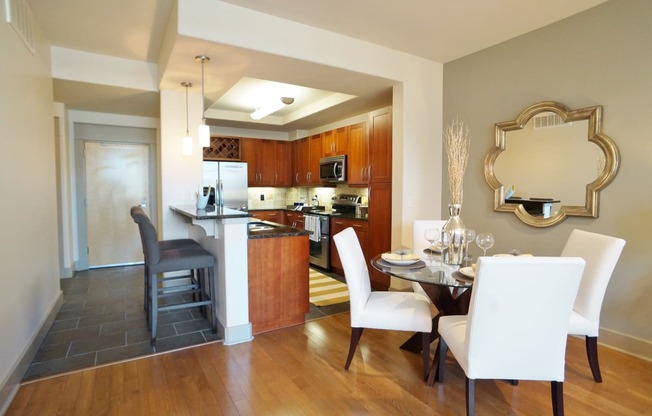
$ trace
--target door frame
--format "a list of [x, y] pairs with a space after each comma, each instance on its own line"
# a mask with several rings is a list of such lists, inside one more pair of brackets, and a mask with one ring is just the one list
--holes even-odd
[[139, 145], [147, 145], [149, 152], [149, 188], [148, 197], [150, 204], [150, 216], [153, 223], [157, 224], [158, 200], [157, 161], [157, 132], [155, 128], [106, 125], [89, 123], [74, 122], [75, 160], [76, 204], [77, 242], [77, 260], [75, 264], [75, 270], [89, 270], [88, 251], [88, 239], [86, 201], [87, 193], [85, 163], [85, 142], [112, 143], [117, 143]]

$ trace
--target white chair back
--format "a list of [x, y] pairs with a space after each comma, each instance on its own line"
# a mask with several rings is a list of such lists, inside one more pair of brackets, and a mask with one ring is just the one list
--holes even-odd
[[[543, 380], [564, 381], [564, 360], [569, 319], [584, 267], [584, 260], [579, 258], [543, 257], [481, 257], [478, 262], [478, 271], [474, 282], [466, 332], [468, 344], [467, 363], [460, 362], [469, 378], [477, 379]], [[463, 358], [456, 355], [458, 362]]]
[[349, 227], [337, 234], [333, 237], [344, 271], [350, 299], [351, 327], [356, 327], [360, 326], [358, 320], [367, 302], [371, 293], [371, 289], [368, 268], [360, 244], [353, 228]]
[[564, 257], [581, 257], [586, 261], [586, 265], [576, 300], [573, 309], [582, 316], [595, 324], [596, 333], [583, 335], [597, 335], [601, 308], [607, 286], [626, 242], [622, 239], [575, 229], [569, 237], [561, 254]]
[[424, 231], [429, 228], [436, 228], [441, 230], [447, 221], [445, 220], [413, 220], [413, 227], [412, 252], [419, 255], [423, 258], [425, 255], [422, 251], [428, 247], [429, 243], [424, 236]]

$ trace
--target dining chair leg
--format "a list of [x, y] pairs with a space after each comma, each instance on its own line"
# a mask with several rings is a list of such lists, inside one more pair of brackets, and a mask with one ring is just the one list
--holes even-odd
[[592, 337], [586, 336], [585, 341], [587, 355], [591, 371], [595, 382], [602, 383], [601, 373], [600, 371], [598, 358], [597, 337]]
[[444, 339], [440, 336], [439, 345], [439, 352], [438, 363], [437, 368], [435, 376], [437, 382], [442, 383], [444, 380], [444, 372], [447, 353], [448, 348], [446, 343]]
[[427, 380], [429, 371], [430, 363], [430, 333], [424, 332], [422, 335], [422, 346], [423, 366], [424, 380]]
[[466, 406], [467, 416], [475, 416], [475, 380], [470, 378], [466, 377]]
[[356, 349], [358, 343], [361, 337], [364, 328], [354, 328], [352, 327], [351, 331], [351, 335], [350, 346], [348, 356], [344, 368], [348, 370]]
[[551, 395], [553, 411], [553, 416], [564, 416], [563, 391], [563, 382], [551, 381]]

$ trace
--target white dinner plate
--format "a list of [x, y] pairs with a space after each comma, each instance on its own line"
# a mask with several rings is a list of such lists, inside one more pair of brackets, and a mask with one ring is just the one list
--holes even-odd
[[459, 269], [459, 272], [466, 276], [471, 278], [475, 278], [475, 272], [472, 267], [463, 267]]
[[385, 261], [390, 264], [402, 266], [406, 266], [414, 264], [420, 261], [420, 259], [397, 260], [387, 259], [382, 259]]
[[382, 259], [387, 262], [394, 265], [405, 266], [412, 265], [420, 260], [420, 256], [407, 252], [390, 252], [388, 253], [383, 253], [381, 256]]

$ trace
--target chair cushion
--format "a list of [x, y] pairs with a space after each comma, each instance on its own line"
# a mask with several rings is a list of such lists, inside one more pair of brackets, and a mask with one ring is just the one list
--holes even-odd
[[161, 250], [175, 249], [189, 247], [199, 248], [202, 246], [198, 242], [192, 239], [173, 239], [171, 240], [163, 240], [159, 241], [159, 246]]
[[571, 314], [568, 333], [570, 335], [581, 335], [595, 337], [599, 336], [599, 322], [592, 321], [584, 317], [577, 312], [572, 310]]
[[420, 332], [431, 332], [432, 328], [432, 319], [429, 302], [424, 296], [418, 294], [407, 292], [399, 292], [379, 291], [371, 293], [362, 311], [356, 316], [351, 318], [351, 327], [357, 327]]
[[149, 273], [153, 274], [176, 271], [189, 270], [210, 267], [215, 267], [215, 259], [213, 255], [202, 247], [197, 248], [184, 248], [164, 250], [160, 251], [160, 260], [156, 263], [148, 263]]

